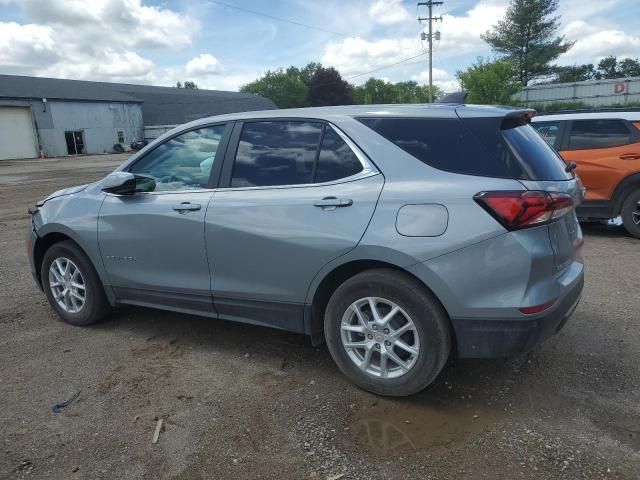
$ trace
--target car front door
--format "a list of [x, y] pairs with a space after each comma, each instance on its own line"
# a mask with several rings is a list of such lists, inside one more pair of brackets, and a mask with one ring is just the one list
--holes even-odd
[[123, 303], [155, 306], [187, 312], [216, 316], [210, 289], [210, 277], [204, 240], [204, 220], [207, 207], [214, 191], [211, 187], [220, 169], [216, 168], [222, 160], [226, 143], [231, 127], [223, 124], [203, 127], [184, 132], [165, 141], [128, 167], [128, 172], [155, 179], [154, 191], [126, 196], [106, 194], [99, 217], [98, 239], [104, 265], [117, 297]]
[[220, 187], [206, 212], [205, 231], [215, 305], [221, 318], [261, 324], [302, 332], [304, 302], [308, 287], [316, 273], [327, 263], [354, 248], [362, 236], [373, 214], [384, 180], [362, 152], [341, 131], [326, 123], [314, 120], [263, 120], [236, 123], [225, 160]]

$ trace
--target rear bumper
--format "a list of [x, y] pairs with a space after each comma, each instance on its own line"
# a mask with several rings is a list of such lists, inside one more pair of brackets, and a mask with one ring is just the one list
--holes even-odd
[[457, 350], [459, 358], [492, 358], [509, 357], [532, 350], [544, 341], [561, 330], [578, 305], [584, 285], [583, 273], [575, 280], [559, 303], [548, 312], [531, 318], [526, 317], [514, 319], [471, 319], [451, 318], [453, 326]]

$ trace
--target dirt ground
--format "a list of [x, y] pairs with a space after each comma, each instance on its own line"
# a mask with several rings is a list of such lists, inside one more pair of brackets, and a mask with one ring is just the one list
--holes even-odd
[[[28, 206], [57, 189], [98, 179], [127, 157], [115, 155], [60, 159], [0, 162], [0, 478], [124, 478], [209, 479], [244, 478], [279, 479], [287, 478], [344, 479], [376, 478], [473, 479], [640, 479], [640, 241], [627, 236], [622, 227], [585, 227], [587, 275], [582, 303], [566, 328], [536, 351], [513, 360], [451, 362], [431, 388], [408, 399], [384, 399], [358, 390], [339, 373], [325, 347], [312, 348], [306, 338], [273, 330], [150, 310], [129, 308], [116, 311], [108, 320], [88, 328], [72, 327], [58, 320], [31, 278], [24, 246]], [[51, 407], [80, 391], [79, 399], [56, 414]], [[159, 417], [165, 422], [157, 444], [150, 443]]]

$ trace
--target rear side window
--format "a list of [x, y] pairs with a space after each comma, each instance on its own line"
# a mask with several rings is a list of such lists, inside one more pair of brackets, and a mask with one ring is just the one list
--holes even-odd
[[314, 183], [319, 183], [326, 182], [348, 177], [356, 174], [362, 171], [363, 167], [359, 159], [337, 132], [330, 127], [326, 127], [319, 154]]
[[538, 133], [549, 145], [554, 146], [559, 133], [560, 123], [558, 122], [537, 122], [532, 124], [533, 127]]
[[304, 184], [311, 183], [312, 179], [316, 156], [323, 127], [322, 123], [298, 121], [262, 121], [245, 123], [241, 133], [232, 174], [231, 187], [271, 186]]
[[521, 178], [524, 173], [505, 146], [501, 152], [490, 153], [464, 125], [459, 119], [405, 118], [361, 118], [360, 121], [407, 152], [426, 164], [441, 170], [471, 175], [506, 178]]
[[632, 143], [631, 134], [625, 123], [621, 120], [605, 119], [595, 119], [591, 120], [575, 120], [572, 122], [571, 129], [569, 136], [569, 148], [574, 150], [607, 148], [624, 145]]
[[361, 118], [360, 121], [424, 163], [441, 170], [470, 175], [503, 178], [541, 180], [565, 180], [573, 177], [564, 171], [565, 165], [558, 155], [536, 132], [531, 126], [520, 120], [513, 120], [496, 117], [483, 118], [447, 119], [419, 118]]

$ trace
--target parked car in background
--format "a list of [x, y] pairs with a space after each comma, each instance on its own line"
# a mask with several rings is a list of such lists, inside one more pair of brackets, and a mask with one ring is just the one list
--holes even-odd
[[578, 209], [578, 216], [585, 220], [608, 220], [620, 215], [625, 228], [634, 236], [640, 238], [640, 111], [608, 111], [562, 113], [536, 116], [533, 120], [533, 126], [549, 144], [555, 147], [566, 162], [576, 162], [576, 172], [586, 188], [586, 199]]
[[452, 105], [369, 105], [240, 113], [203, 119], [179, 127], [150, 143], [102, 181], [56, 192], [33, 208], [27, 244], [32, 272], [54, 310], [70, 324], [85, 325], [101, 320], [113, 306], [133, 304], [267, 326], [309, 335], [316, 344], [325, 339], [337, 366], [360, 387], [383, 395], [408, 395], [423, 389], [435, 379], [451, 355], [470, 358], [511, 356], [531, 349], [561, 329], [578, 304], [583, 286], [582, 235], [574, 209], [583, 196], [578, 180], [529, 124], [532, 110]]

